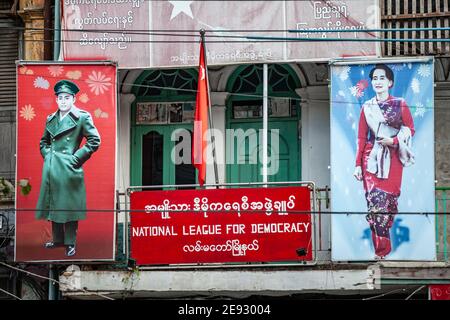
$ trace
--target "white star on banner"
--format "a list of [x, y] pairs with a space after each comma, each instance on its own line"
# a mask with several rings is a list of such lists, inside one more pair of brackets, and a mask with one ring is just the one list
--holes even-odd
[[170, 19], [171, 20], [175, 17], [182, 12], [184, 13], [193, 19], [193, 15], [191, 10], [190, 5], [193, 1], [169, 1], [169, 3], [173, 5], [173, 7]]

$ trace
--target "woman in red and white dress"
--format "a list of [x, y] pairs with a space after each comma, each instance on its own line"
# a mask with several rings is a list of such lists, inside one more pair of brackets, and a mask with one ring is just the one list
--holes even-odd
[[394, 97], [389, 94], [389, 89], [394, 85], [394, 75], [391, 69], [385, 64], [377, 64], [370, 72], [371, 83], [376, 96], [363, 104], [361, 111], [358, 129], [357, 149], [354, 176], [358, 180], [363, 182], [369, 215], [365, 216], [372, 232], [372, 239], [375, 251], [375, 259], [384, 259], [391, 251], [390, 230], [393, 224], [395, 214], [398, 213], [398, 199], [401, 193], [403, 167], [414, 163], [414, 157], [411, 151], [411, 139], [415, 132], [413, 120], [410, 110], [403, 98]]

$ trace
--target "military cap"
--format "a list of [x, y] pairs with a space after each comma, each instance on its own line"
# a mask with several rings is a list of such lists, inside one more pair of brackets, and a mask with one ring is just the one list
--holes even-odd
[[76, 84], [71, 81], [67, 80], [61, 80], [57, 82], [54, 87], [55, 95], [57, 95], [61, 93], [67, 93], [73, 95], [77, 94], [78, 93], [80, 89], [79, 88]]

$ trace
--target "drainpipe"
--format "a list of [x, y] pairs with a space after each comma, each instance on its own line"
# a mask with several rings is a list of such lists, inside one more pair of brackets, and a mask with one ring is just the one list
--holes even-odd
[[56, 287], [57, 275], [56, 269], [54, 265], [50, 264], [49, 267], [49, 279], [52, 279], [50, 280], [49, 281], [48, 296], [48, 300], [58, 300], [58, 291]]
[[51, 2], [49, 1], [45, 1], [44, 4], [44, 60], [52, 60], [53, 54], [50, 49], [51, 49], [51, 42], [49, 42], [51, 39], [51, 22], [52, 18], [51, 13]]
[[59, 59], [60, 50], [61, 42], [61, 30], [60, 32], [61, 26], [60, 22], [61, 20], [61, 13], [60, 0], [55, 0], [55, 4], [54, 25], [54, 45], [53, 60], [58, 61]]

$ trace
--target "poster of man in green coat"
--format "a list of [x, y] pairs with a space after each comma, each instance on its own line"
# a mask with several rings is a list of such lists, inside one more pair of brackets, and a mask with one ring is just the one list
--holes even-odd
[[117, 98], [117, 63], [109, 61], [89, 61], [51, 62], [17, 61], [16, 161], [15, 226], [14, 260], [20, 262], [38, 262], [79, 261], [86, 263], [115, 260], [117, 239], [117, 220], [118, 190], [116, 173], [118, 153]]
[[[44, 160], [41, 186], [36, 211], [36, 218], [51, 221], [52, 225], [52, 240], [43, 244], [45, 248], [50, 249], [65, 246], [67, 257], [76, 255], [76, 237], [79, 220], [86, 219], [86, 192], [83, 165], [100, 146], [101, 138], [90, 113], [75, 106], [76, 96], [80, 89], [74, 82], [67, 80], [60, 80], [55, 84], [54, 89], [58, 110], [47, 117], [44, 133], [40, 141], [40, 152]], [[84, 137], [86, 142], [81, 146]]]

